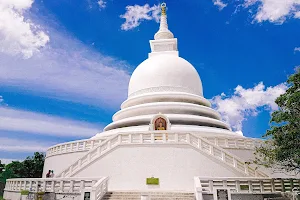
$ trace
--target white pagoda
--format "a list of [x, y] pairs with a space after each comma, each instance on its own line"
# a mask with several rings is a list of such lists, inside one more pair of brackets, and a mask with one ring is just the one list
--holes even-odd
[[[247, 200], [254, 199], [262, 200], [267, 197], [282, 196], [282, 192], [290, 191], [299, 186], [299, 179], [287, 179], [287, 175], [275, 174], [270, 170], [260, 169], [248, 162], [252, 160], [255, 146], [259, 144], [259, 140], [245, 137], [232, 131], [228, 125], [222, 121], [219, 113], [211, 108], [211, 103], [204, 98], [201, 80], [195, 68], [187, 61], [179, 56], [177, 45], [177, 40], [168, 28], [166, 10], [166, 5], [162, 4], [162, 11], [159, 30], [154, 36], [154, 40], [150, 40], [151, 52], [146, 60], [141, 63], [132, 74], [128, 89], [128, 98], [121, 104], [121, 109], [112, 116], [113, 122], [106, 126], [102, 132], [89, 139], [59, 144], [49, 148], [46, 154], [43, 178], [39, 179], [11, 179], [7, 181], [4, 198], [13, 200], [21, 198], [20, 190], [27, 190], [35, 195], [38, 191], [55, 194], [57, 198], [85, 200], [116, 199], [215, 199], [243, 199]], [[54, 170], [54, 178], [46, 178], [46, 173], [50, 170]]]

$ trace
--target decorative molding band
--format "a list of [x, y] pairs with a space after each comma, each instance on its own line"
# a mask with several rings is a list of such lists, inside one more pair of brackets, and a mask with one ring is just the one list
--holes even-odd
[[130, 98], [136, 96], [142, 95], [147, 93], [164, 92], [180, 92], [189, 93], [197, 95], [200, 95], [197, 92], [188, 88], [180, 87], [164, 86], [160, 86], [162, 87], [153, 87], [140, 90], [136, 92], [132, 93], [128, 96]]

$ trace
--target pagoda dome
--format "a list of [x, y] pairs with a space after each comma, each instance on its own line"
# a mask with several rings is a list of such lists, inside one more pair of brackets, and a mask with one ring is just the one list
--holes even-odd
[[129, 97], [139, 95], [151, 93], [162, 92], [180, 92], [189, 93], [201, 96], [203, 96], [203, 93], [201, 80], [195, 68], [189, 62], [182, 58], [177, 55], [169, 54], [168, 53], [152, 56], [147, 59], [140, 64], [135, 70], [132, 75], [129, 84], [128, 95]]

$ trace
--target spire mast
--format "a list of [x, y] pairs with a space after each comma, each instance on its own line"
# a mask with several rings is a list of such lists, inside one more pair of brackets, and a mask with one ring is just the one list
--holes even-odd
[[159, 29], [154, 36], [154, 40], [150, 40], [151, 52], [150, 54], [149, 52], [149, 57], [164, 54], [169, 54], [173, 55], [178, 56], [177, 41], [172, 32], [168, 29], [167, 16], [166, 9], [167, 11], [166, 3], [162, 3], [160, 6], [161, 10], [160, 23]]
[[162, 16], [166, 16], [166, 3], [162, 3], [161, 6], [161, 14]]
[[173, 34], [172, 33], [168, 28], [167, 20], [166, 7], [167, 9], [166, 4], [167, 3], [162, 3], [161, 5], [161, 9], [160, 26], [159, 31], [155, 34], [154, 38], [156, 39], [154, 40], [163, 39], [169, 39], [174, 38]]
[[160, 30], [168, 30], [167, 18], [166, 9], [166, 3], [162, 3], [161, 6], [161, 11], [160, 26]]

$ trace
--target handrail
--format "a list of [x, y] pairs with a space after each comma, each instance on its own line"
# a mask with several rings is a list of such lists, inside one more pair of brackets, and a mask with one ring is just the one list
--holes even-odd
[[[212, 194], [215, 187], [216, 188], [229, 188], [231, 193], [249, 193], [253, 194], [253, 193], [257, 194], [262, 193], [272, 193], [289, 192], [293, 192], [293, 188], [300, 186], [300, 179], [290, 179], [286, 178], [280, 179], [271, 178], [245, 177], [194, 177], [195, 191], [201, 190], [201, 193], [206, 194]], [[200, 181], [200, 186], [198, 185]]]
[[95, 150], [97, 155], [98, 153], [99, 155], [99, 150], [104, 147], [103, 146], [108, 144], [108, 141], [110, 144], [111, 139], [115, 138], [118, 136], [116, 135], [117, 136], [113, 136], [109, 138], [108, 138], [99, 145], [90, 150], [83, 156], [76, 161], [70, 166], [57, 175], [55, 176], [58, 177], [66, 177], [70, 176], [69, 173], [71, 173], [79, 167], [81, 167], [91, 161], [91, 155], [95, 155]]
[[219, 137], [205, 137], [205, 139], [214, 144], [223, 148], [236, 149], [255, 149], [255, 147], [259, 145], [262, 141], [263, 140], [251, 138], [245, 138]]
[[92, 187], [92, 199], [90, 200], [101, 200], [103, 196], [107, 193], [108, 189], [108, 177], [105, 177], [101, 179]]
[[[248, 176], [255, 177], [269, 177], [266, 174], [249, 166], [245, 161], [231, 153], [220, 147], [211, 143], [207, 140], [203, 138], [195, 136], [196, 135], [191, 134], [191, 145], [216, 158], [222, 161], [228, 165], [241, 172]], [[193, 142], [192, 138], [193, 139], [195, 140]]]
[[156, 144], [165, 145], [163, 144], [174, 145], [183, 144], [192, 146], [196, 149], [207, 154], [224, 163], [247, 176], [258, 177], [267, 177], [267, 175], [262, 172], [257, 170], [246, 164], [246, 162], [229, 152], [216, 145], [213, 144], [201, 137], [188, 133], [163, 133], [161, 132], [153, 133], [143, 134], [144, 133], [136, 134], [132, 134], [128, 133], [124, 134], [119, 134], [112, 137], [103, 142], [98, 146], [91, 150], [86, 154], [56, 176], [59, 177], [70, 177], [78, 172], [86, 166], [91, 162], [102, 156], [110, 151], [116, 147], [120, 145], [141, 145]]
[[81, 177], [80, 178], [76, 177], [70, 177], [66, 178], [38, 178], [8, 179], [6, 182], [5, 191], [16, 191], [20, 192], [22, 190], [26, 190], [34, 192], [49, 192], [70, 193], [81, 193], [83, 189], [88, 189], [93, 187], [98, 180], [101, 180], [101, 178]]
[[199, 178], [198, 177], [194, 177], [194, 187], [196, 200], [203, 200], [203, 196], [202, 191], [203, 191], [201, 183]]
[[[106, 139], [103, 138], [100, 138], [96, 139], [88, 139], [80, 140], [58, 144], [49, 148], [46, 153], [46, 157], [68, 153], [87, 151], [91, 150], [93, 148], [98, 145]], [[238, 149], [253, 149], [258, 145], [260, 144], [261, 140], [257, 139], [250, 138], [246, 138], [224, 137], [203, 137], [206, 139], [210, 142], [214, 144], [223, 148]]]
[[101, 138], [98, 138], [100, 139], [88, 139], [80, 140], [69, 142], [63, 143], [53, 146], [48, 149], [46, 153], [46, 157], [48, 157], [61, 154], [68, 153], [83, 151], [88, 151], [98, 145], [105, 139]]

